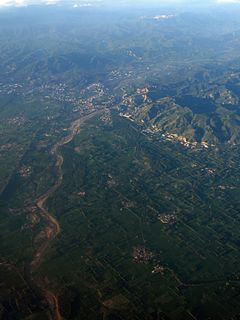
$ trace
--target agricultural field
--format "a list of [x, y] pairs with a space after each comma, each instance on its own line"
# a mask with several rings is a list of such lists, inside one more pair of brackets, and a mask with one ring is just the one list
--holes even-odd
[[[221, 151], [214, 151], [210, 154], [200, 151], [185, 153], [183, 149], [169, 144], [157, 144], [140, 133], [138, 127], [127, 120], [123, 119], [113, 112], [106, 122], [106, 116], [99, 116], [85, 124], [80, 133], [71, 143], [63, 148], [64, 160], [64, 183], [48, 201], [48, 207], [56, 216], [62, 227], [62, 232], [48, 253], [45, 261], [39, 270], [39, 276], [48, 274], [54, 289], [60, 292], [59, 300], [63, 302], [61, 312], [67, 318], [74, 318], [74, 314], [87, 319], [101, 318], [103, 313], [107, 319], [139, 319], [144, 318], [154, 319], [157, 315], [167, 319], [193, 319], [197, 317], [204, 318], [209, 314], [224, 320], [229, 314], [229, 304], [236, 307], [231, 309], [233, 315], [239, 312], [237, 305], [239, 288], [238, 219], [237, 214], [239, 187], [231, 177], [234, 171], [239, 174], [237, 166], [225, 172], [226, 160], [236, 165], [236, 160], [223, 158], [216, 162]], [[82, 297], [78, 304], [77, 297]]]
[[109, 9], [101, 4], [78, 6], [69, 1], [50, 6], [40, 5], [0, 9], [0, 286], [0, 319], [7, 320], [76, 320], [81, 319], [98, 320], [237, 320], [240, 316], [240, 237], [239, 233], [240, 211], [240, 127], [239, 6], [209, 11], [204, 7], [128, 7], [115, 5]]

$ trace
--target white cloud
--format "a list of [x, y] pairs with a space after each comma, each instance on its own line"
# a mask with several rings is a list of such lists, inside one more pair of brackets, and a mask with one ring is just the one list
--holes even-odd
[[240, 0], [217, 0], [217, 3], [222, 3], [226, 4], [231, 3], [239, 3], [240, 5]]
[[[91, 2], [98, 3], [102, 2], [102, 0], [92, 0], [89, 2], [88, 2], [85, 0], [76, 0], [76, 3], [73, 2], [69, 0], [0, 0], [0, 8], [3, 7], [9, 7], [13, 6], [17, 7], [26, 6], [37, 4], [52, 5], [59, 3], [69, 4], [73, 7], [75, 8], [82, 7], [89, 7], [93, 5]], [[112, 0], [114, 1], [116, 0]]]
[[[60, 2], [68, 3], [67, 2], [69, 1], [63, 0], [0, 0], [0, 7], [17, 6], [27, 6], [33, 4], [43, 4], [47, 5], [56, 4]], [[216, 2], [214, 3], [223, 4], [227, 4], [236, 3], [240, 4], [240, 0], [205, 0], [206, 2], [211, 3]], [[192, 0], [152, 0], [153, 2], [162, 3], [191, 3]], [[72, 6], [75, 8], [85, 6], [90, 6], [92, 5], [91, 0], [88, 4], [86, 0], [76, 0], [76, 3], [73, 2]], [[140, 1], [142, 0], [128, 0], [129, 3], [140, 3], [147, 0]], [[112, 0], [113, 3], [119, 1], [117, 2], [122, 2], [119, 0]], [[201, 3], [202, 0], [196, 0], [192, 2], [197, 2]], [[103, 2], [100, 0], [92, 0], [95, 2]], [[110, 0], [107, 2], [109, 3], [111, 1]]]
[[31, 0], [0, 0], [0, 7], [15, 6], [25, 6], [37, 3], [50, 5], [51, 4], [55, 4], [60, 0], [37, 0], [39, 1]]

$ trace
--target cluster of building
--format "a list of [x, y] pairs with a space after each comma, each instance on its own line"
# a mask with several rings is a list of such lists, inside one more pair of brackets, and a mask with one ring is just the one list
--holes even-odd
[[159, 274], [163, 275], [165, 270], [166, 269], [162, 266], [158, 264], [155, 266], [154, 267], [152, 271], [152, 274]]
[[[53, 100], [58, 102], [65, 103], [69, 104], [73, 106], [73, 112], [78, 112], [83, 110], [91, 111], [95, 111], [100, 103], [100, 105], [110, 106], [112, 102], [113, 97], [107, 93], [104, 87], [101, 83], [94, 83], [83, 89], [75, 87], [71, 87], [66, 84], [62, 82], [56, 83], [46, 83], [40, 84], [35, 81], [29, 79], [28, 83], [23, 85], [23, 84], [0, 83], [0, 94], [12, 95], [13, 93], [16, 94], [21, 95], [24, 97], [32, 97], [30, 96], [39, 97], [43, 101], [49, 101]], [[15, 119], [16, 122], [22, 119]]]
[[0, 94], [7, 94], [5, 95], [15, 94], [17, 95], [21, 93], [22, 91], [23, 86], [20, 84], [16, 83], [10, 84], [0, 83]]
[[133, 117], [132, 119], [132, 114], [131, 116], [128, 112], [124, 113], [121, 112], [119, 115], [122, 117], [126, 118], [131, 121], [134, 121]]
[[146, 263], [150, 262], [153, 258], [154, 256], [153, 252], [152, 252], [144, 247], [134, 247], [133, 252], [133, 258], [134, 262], [141, 263]]
[[167, 224], [175, 222], [177, 218], [176, 214], [172, 213], [171, 214], [167, 213], [169, 214], [159, 214], [158, 216], [158, 220], [163, 224]]
[[10, 150], [12, 148], [12, 144], [10, 143], [6, 143], [8, 144], [0, 145], [0, 152], [2, 152]]
[[111, 112], [108, 108], [101, 117], [100, 119], [106, 124], [108, 125], [112, 125], [112, 119]]
[[32, 172], [32, 170], [31, 166], [24, 166], [20, 168], [19, 173], [20, 176], [25, 178], [30, 176]]
[[220, 185], [219, 188], [220, 189], [224, 191], [225, 190], [232, 190], [236, 189], [236, 187], [227, 185]]
[[79, 191], [77, 195], [81, 197], [85, 197], [86, 196], [86, 192], [85, 191], [81, 191], [80, 193]]
[[134, 74], [134, 72], [130, 70], [131, 71], [126, 71], [122, 72], [119, 70], [113, 70], [110, 74], [109, 80], [111, 81], [116, 80], [122, 79], [123, 78], [127, 79], [132, 77]]
[[201, 171], [206, 174], [209, 175], [214, 175], [216, 173], [216, 169], [212, 168], [203, 168]]
[[25, 123], [26, 122], [26, 118], [23, 116], [15, 116], [17, 117], [9, 118], [7, 122], [7, 123], [11, 125], [19, 126]]

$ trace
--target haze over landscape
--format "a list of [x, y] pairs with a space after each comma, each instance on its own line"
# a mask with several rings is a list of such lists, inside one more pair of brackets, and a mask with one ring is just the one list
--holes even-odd
[[[130, 5], [133, 4], [140, 6], [139, 5], [145, 4], [144, 3], [148, 5], [151, 4], [161, 5], [162, 4], [191, 4], [195, 3], [202, 4], [211, 4], [215, 3], [222, 4], [227, 4], [240, 3], [240, 1], [238, 0], [207, 0], [203, 1], [195, 0], [162, 0], [158, 1], [154, 0], [150, 1], [141, 0], [141, 1], [132, 0], [126, 1], [127, 0], [122, 0], [117, 2]], [[72, 1], [60, 0], [0, 0], [0, 6], [4, 7], [9, 6], [24, 6], [38, 4], [54, 5], [59, 4], [67, 4], [71, 2]], [[94, 4], [98, 3], [103, 4], [107, 3], [110, 5], [116, 4], [116, 2], [112, 0], [104, 1], [106, 0], [92, 0], [88, 1], [84, 0], [78, 0], [74, 2], [76, 3], [74, 4]]]
[[0, 289], [0, 319], [7, 320], [79, 320], [238, 320], [240, 316], [240, 88], [240, 1], [220, 0], [193, 1], [183, 0], [150, 1], [70, 0], [0, 0]]

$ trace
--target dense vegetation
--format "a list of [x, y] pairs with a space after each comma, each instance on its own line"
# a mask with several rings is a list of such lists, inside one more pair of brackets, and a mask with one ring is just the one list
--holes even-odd
[[[216, 10], [212, 13], [191, 11], [185, 12], [170, 8], [105, 11], [101, 8], [60, 8], [31, 7], [0, 12], [0, 241], [0, 319], [47, 319], [50, 307], [43, 294], [43, 288], [54, 293], [57, 298], [60, 312], [64, 319], [229, 319], [238, 319], [240, 313], [239, 300], [240, 287], [239, 250], [240, 241], [238, 228], [240, 203], [239, 165], [240, 117], [239, 21], [238, 10]], [[59, 151], [64, 160], [62, 167], [63, 179], [55, 191], [54, 186], [59, 178], [54, 147], [67, 136], [74, 120], [93, 114], [66, 144], [61, 144]], [[36, 204], [37, 199], [52, 189], [45, 205], [61, 226], [61, 233], [55, 238], [50, 236], [46, 218]], [[30, 268], [38, 249], [48, 238], [52, 242], [37, 269]], [[163, 19], [160, 14], [170, 14]]]

